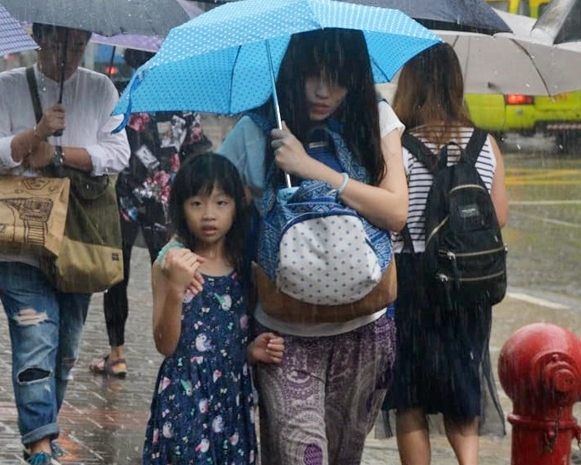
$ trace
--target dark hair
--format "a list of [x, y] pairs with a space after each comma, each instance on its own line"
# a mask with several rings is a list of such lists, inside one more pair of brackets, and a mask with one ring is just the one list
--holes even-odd
[[406, 128], [411, 129], [424, 125], [438, 125], [443, 127], [447, 133], [441, 135], [441, 141], [433, 142], [446, 142], [442, 139], [448, 139], [454, 126], [473, 126], [464, 102], [464, 84], [461, 67], [457, 56], [453, 48], [448, 43], [440, 43], [425, 50], [406, 63], [401, 70], [393, 103], [394, 110]]
[[[381, 140], [379, 122], [378, 103], [366, 41], [361, 31], [347, 29], [328, 28], [293, 35], [281, 64], [276, 86], [282, 118], [300, 141], [306, 144], [311, 126], [305, 92], [305, 81], [310, 77], [324, 74], [331, 80], [346, 88], [347, 94], [335, 117], [341, 125], [341, 134], [356, 161], [367, 169], [372, 184], [378, 185], [385, 174], [386, 168], [381, 149]], [[269, 166], [274, 154], [267, 149], [266, 165]]]
[[146, 51], [128, 48], [124, 50], [123, 58], [127, 65], [134, 69], [138, 68], [150, 59], [155, 55], [155, 53]]
[[[54, 34], [63, 31], [74, 29], [75, 28], [69, 28], [65, 27], [39, 23], [33, 23], [32, 28], [32, 33], [33, 37], [37, 40], [44, 38], [44, 36]], [[87, 36], [87, 41], [89, 41], [93, 33], [89, 31], [84, 31]]]
[[239, 273], [243, 272], [244, 249], [247, 218], [243, 184], [236, 168], [226, 157], [209, 152], [188, 158], [180, 167], [171, 186], [169, 202], [169, 217], [171, 230], [184, 245], [194, 252], [198, 244], [188, 227], [184, 213], [183, 206], [187, 199], [197, 195], [210, 194], [216, 185], [220, 186], [227, 195], [235, 200], [235, 214], [232, 226], [226, 235], [225, 242], [226, 254], [230, 262]]

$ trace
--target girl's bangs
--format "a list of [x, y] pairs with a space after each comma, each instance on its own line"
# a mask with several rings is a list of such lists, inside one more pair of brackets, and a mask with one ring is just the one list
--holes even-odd
[[349, 83], [347, 78], [354, 72], [350, 68], [344, 55], [345, 55], [338, 45], [334, 48], [328, 47], [315, 48], [310, 55], [305, 57], [305, 63], [306, 75], [310, 77], [323, 77], [329, 81], [341, 85], [339, 86], [347, 87]]

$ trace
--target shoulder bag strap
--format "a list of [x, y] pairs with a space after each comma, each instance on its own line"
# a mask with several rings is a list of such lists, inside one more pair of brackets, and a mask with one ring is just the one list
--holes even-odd
[[37, 124], [41, 120], [42, 116], [42, 109], [38, 91], [38, 89], [33, 67], [26, 67], [26, 75], [33, 105]]

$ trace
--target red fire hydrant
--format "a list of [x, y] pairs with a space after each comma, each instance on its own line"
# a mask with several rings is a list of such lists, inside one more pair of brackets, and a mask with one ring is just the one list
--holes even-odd
[[572, 439], [576, 437], [578, 444], [581, 440], [581, 429], [572, 413], [574, 404], [581, 400], [581, 339], [569, 330], [553, 324], [539, 323], [525, 326], [516, 331], [506, 342], [500, 351], [498, 370], [501, 385], [513, 402], [513, 412], [507, 417], [512, 426], [512, 465], [570, 465]]

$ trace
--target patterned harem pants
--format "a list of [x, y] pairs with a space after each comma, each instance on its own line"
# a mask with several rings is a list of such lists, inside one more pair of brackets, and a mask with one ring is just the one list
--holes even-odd
[[390, 381], [395, 355], [395, 325], [393, 319], [383, 316], [374, 322], [344, 334], [324, 337], [301, 337], [285, 335], [285, 351], [281, 365], [259, 364], [256, 368], [256, 380], [259, 397], [261, 457], [261, 465], [360, 465], [365, 440], [373, 426]]

